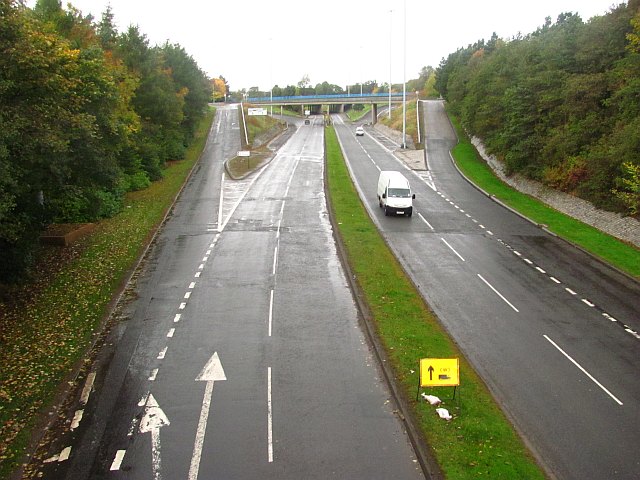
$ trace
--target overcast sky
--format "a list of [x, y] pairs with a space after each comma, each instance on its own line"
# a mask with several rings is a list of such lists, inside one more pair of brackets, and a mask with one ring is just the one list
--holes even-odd
[[[137, 24], [153, 45], [168, 41], [181, 45], [196, 61], [202, 70], [212, 77], [224, 76], [233, 91], [256, 86], [266, 91], [273, 85], [295, 85], [307, 74], [313, 86], [324, 81], [342, 86], [369, 81], [401, 83], [405, 75], [407, 80], [417, 77], [421, 68], [428, 65], [437, 67], [443, 57], [480, 39], [489, 39], [494, 31], [505, 40], [520, 33], [527, 34], [543, 24], [547, 15], [554, 20], [562, 12], [576, 12], [586, 21], [593, 16], [606, 14], [612, 6], [624, 3], [620, 0], [441, 0], [434, 2], [424, 0], [224, 0], [72, 0], [71, 4], [86, 15], [91, 13], [97, 21], [110, 3], [118, 30], [122, 32], [131, 24]], [[404, 58], [404, 7], [406, 1], [406, 64]], [[28, 0], [27, 5], [34, 6], [37, 0]]]

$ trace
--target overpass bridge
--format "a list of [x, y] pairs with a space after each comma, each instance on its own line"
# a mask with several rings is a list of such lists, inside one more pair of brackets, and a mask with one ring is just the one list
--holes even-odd
[[[368, 104], [372, 105], [373, 115], [373, 122], [375, 122], [377, 117], [377, 108], [378, 104], [398, 103], [402, 103], [403, 99], [403, 93], [385, 93], [349, 94], [313, 95], [302, 96], [252, 97], [247, 98], [246, 102], [252, 105], [264, 107], [275, 106], [300, 106], [302, 114], [306, 110], [316, 113], [322, 113], [322, 107], [326, 105], [330, 113], [333, 112], [342, 112], [356, 104]], [[416, 98], [416, 93], [406, 93], [406, 100], [412, 100]]]

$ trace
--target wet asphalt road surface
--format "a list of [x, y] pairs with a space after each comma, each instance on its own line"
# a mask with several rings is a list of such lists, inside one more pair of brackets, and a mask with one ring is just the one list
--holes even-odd
[[87, 387], [88, 397], [78, 401], [75, 409], [83, 412], [79, 425], [51, 448], [71, 447], [68, 460], [45, 465], [43, 478], [90, 479], [227, 479], [424, 478], [359, 324], [358, 314], [335, 249], [323, 191], [323, 127], [321, 121], [301, 126], [266, 168], [242, 181], [230, 181], [223, 172], [223, 161], [240, 149], [236, 108], [220, 108], [205, 152], [118, 310], [118, 318], [92, 370], [92, 383]]
[[[440, 101], [424, 104], [427, 136], [427, 170], [411, 172], [370, 136], [354, 137], [353, 127], [334, 121], [362, 198], [379, 228], [431, 307], [481, 375], [549, 474], [562, 479], [640, 479], [640, 290], [638, 283], [597, 261], [504, 208], [466, 182], [453, 166], [449, 151], [457, 142]], [[379, 170], [403, 170], [416, 194], [413, 217], [386, 217], [378, 205], [376, 187]]]

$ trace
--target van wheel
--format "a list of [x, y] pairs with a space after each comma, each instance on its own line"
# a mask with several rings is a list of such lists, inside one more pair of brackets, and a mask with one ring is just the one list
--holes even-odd
[[387, 207], [385, 205], [384, 210], [384, 212], [385, 216], [389, 216], [389, 211]]
[[408, 218], [409, 217], [412, 217], [412, 209], [410, 209], [407, 213]]

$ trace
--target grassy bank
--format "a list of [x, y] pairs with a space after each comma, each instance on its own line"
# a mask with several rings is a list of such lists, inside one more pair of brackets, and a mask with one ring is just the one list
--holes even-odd
[[[100, 222], [92, 234], [79, 242], [74, 248], [77, 252], [59, 266], [33, 295], [28, 296], [23, 303], [5, 307], [0, 322], [2, 337], [0, 356], [2, 367], [0, 371], [0, 478], [4, 478], [18, 465], [26, 448], [39, 413], [51, 403], [61, 383], [85, 353], [104, 318], [109, 304], [140, 255], [148, 241], [150, 233], [156, 229], [201, 153], [214, 115], [214, 110], [210, 110], [200, 126], [197, 135], [184, 160], [172, 163], [164, 172], [164, 178], [144, 190], [127, 194], [126, 207], [118, 216]], [[44, 252], [49, 256], [61, 255], [64, 250]]]
[[521, 213], [538, 224], [546, 225], [548, 229], [563, 238], [579, 246], [603, 260], [635, 277], [640, 279], [640, 250], [556, 210], [534, 198], [516, 191], [497, 178], [489, 166], [479, 156], [475, 148], [461, 131], [454, 118], [454, 125], [458, 131], [459, 143], [452, 152], [455, 160], [462, 172], [477, 185], [489, 194], [493, 195], [507, 205]]
[[[406, 276], [368, 216], [350, 180], [334, 130], [330, 127], [326, 132], [327, 177], [332, 209], [339, 227], [339, 234], [344, 243], [350, 265], [370, 309], [376, 331], [392, 364], [396, 376], [414, 411], [420, 427], [448, 479], [466, 479], [478, 477], [512, 479], [540, 479], [545, 477], [495, 403], [485, 386], [462, 356]], [[462, 403], [448, 400], [444, 405], [455, 417], [447, 423], [435, 414], [435, 409], [426, 402], [415, 402], [418, 379], [418, 360], [425, 357], [461, 358]], [[453, 390], [445, 388], [434, 393], [442, 398], [450, 398]]]

